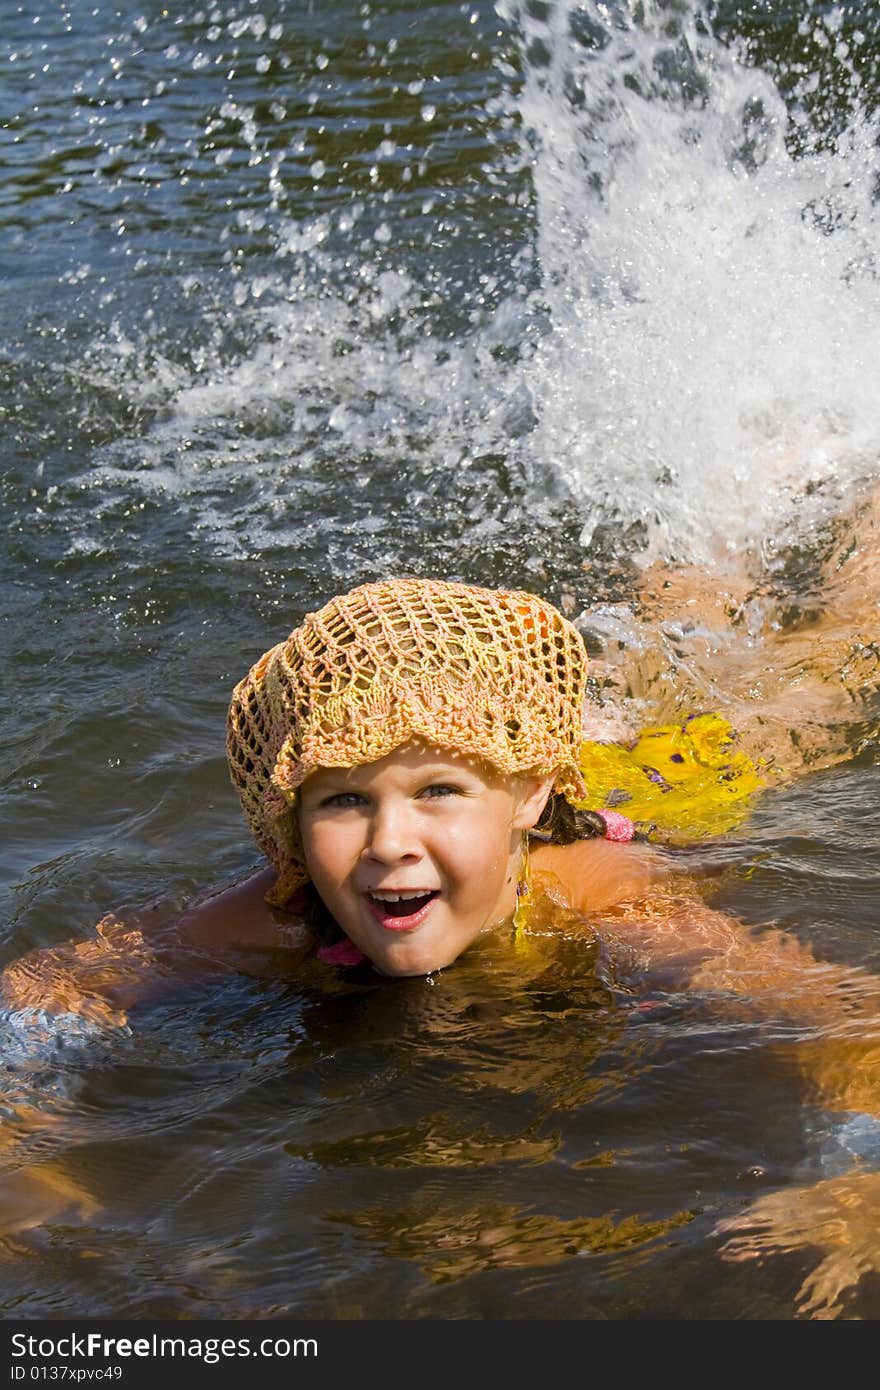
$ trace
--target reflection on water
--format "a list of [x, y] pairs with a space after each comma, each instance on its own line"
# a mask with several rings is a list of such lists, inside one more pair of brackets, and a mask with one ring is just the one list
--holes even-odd
[[333, 1215], [329, 1218], [352, 1226], [356, 1232], [364, 1233], [382, 1253], [395, 1258], [422, 1261], [422, 1270], [434, 1284], [463, 1279], [495, 1269], [538, 1269], [578, 1257], [634, 1249], [647, 1242], [656, 1241], [690, 1219], [690, 1213], [682, 1213], [667, 1221], [641, 1222], [636, 1218], [625, 1218], [617, 1225], [610, 1216], [564, 1221], [548, 1216], [531, 1215], [527, 1210], [483, 1204], [468, 1211], [451, 1207], [437, 1211], [432, 1204], [430, 1211], [408, 1209], [398, 1212], [383, 1211]]

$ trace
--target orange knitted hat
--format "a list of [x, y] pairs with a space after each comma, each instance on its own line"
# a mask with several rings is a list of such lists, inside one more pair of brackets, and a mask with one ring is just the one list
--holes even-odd
[[298, 786], [318, 767], [352, 767], [376, 761], [413, 739], [478, 758], [506, 774], [555, 775], [554, 789], [575, 802], [586, 795], [579, 765], [587, 656], [582, 637], [552, 605], [529, 593], [415, 578], [368, 583], [332, 600], [261, 658], [233, 691], [228, 720], [227, 749], [231, 773], [254, 838], [280, 874], [269, 900], [280, 906], [307, 880], [294, 808]]

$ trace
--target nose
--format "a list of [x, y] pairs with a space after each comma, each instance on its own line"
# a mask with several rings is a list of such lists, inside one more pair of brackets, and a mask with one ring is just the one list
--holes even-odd
[[421, 853], [414, 817], [405, 800], [383, 801], [376, 806], [370, 819], [365, 856], [375, 861], [387, 864], [418, 860]]

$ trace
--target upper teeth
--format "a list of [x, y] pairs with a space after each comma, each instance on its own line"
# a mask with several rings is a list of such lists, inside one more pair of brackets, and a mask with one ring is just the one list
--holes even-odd
[[375, 898], [384, 901], [395, 902], [408, 900], [426, 896], [426, 890], [415, 890], [417, 891], [399, 892], [400, 893], [375, 891], [370, 895]]

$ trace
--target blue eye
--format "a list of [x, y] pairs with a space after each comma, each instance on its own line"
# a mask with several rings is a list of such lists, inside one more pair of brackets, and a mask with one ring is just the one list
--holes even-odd
[[339, 809], [345, 809], [363, 805], [365, 798], [359, 794], [352, 792], [341, 792], [329, 796], [320, 803], [322, 808]]
[[439, 783], [432, 784], [423, 790], [422, 795], [429, 799], [440, 798], [459, 795], [460, 789], [450, 784]]

